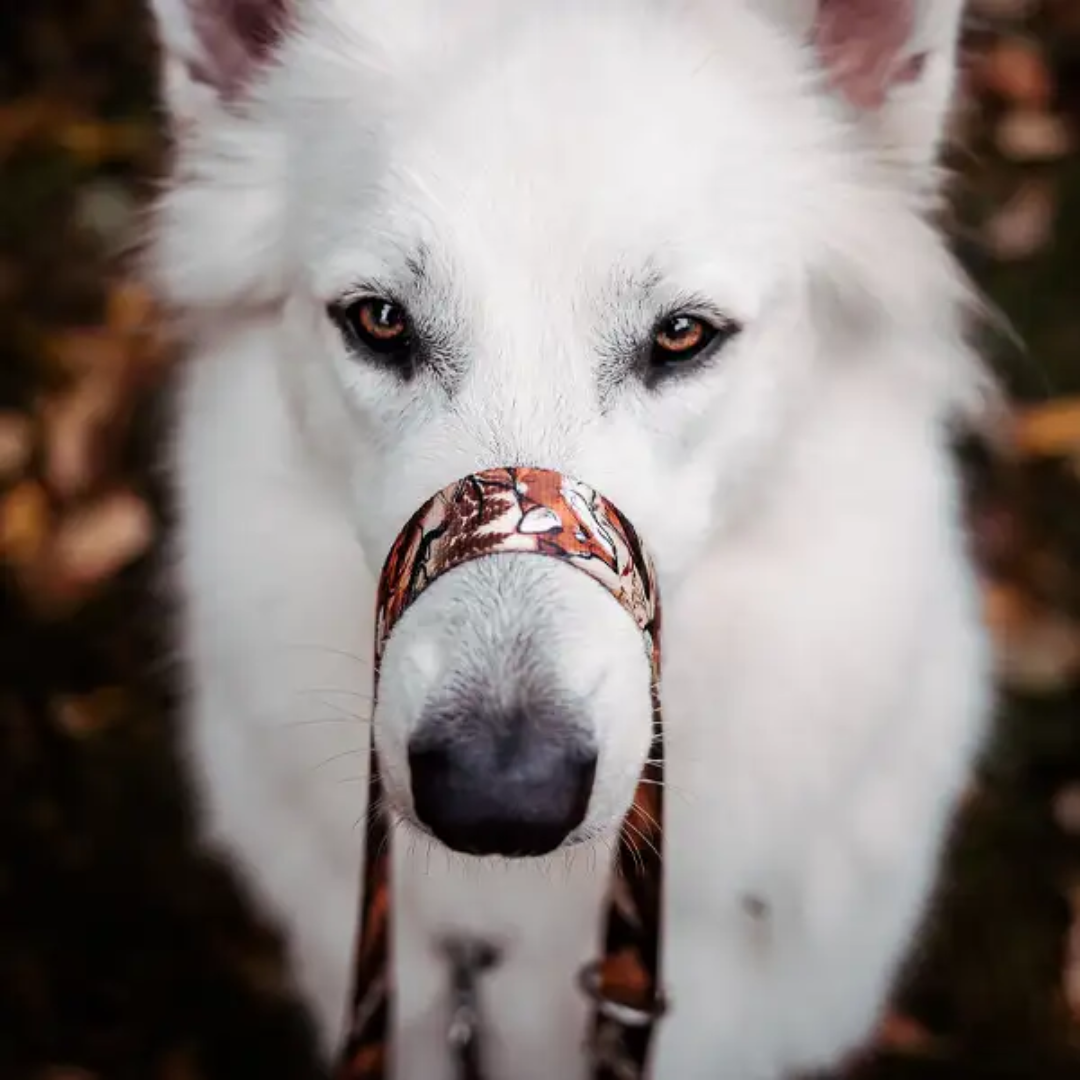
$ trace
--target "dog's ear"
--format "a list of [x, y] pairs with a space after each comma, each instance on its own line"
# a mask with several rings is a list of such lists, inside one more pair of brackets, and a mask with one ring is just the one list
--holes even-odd
[[282, 33], [287, 16], [288, 0], [151, 0], [161, 46], [164, 90], [168, 106], [178, 120], [195, 120], [200, 113], [218, 103], [232, 101], [241, 95], [261, 64], [265, 62]]
[[945, 127], [956, 76], [958, 42], [965, 0], [817, 0], [812, 7], [811, 37], [822, 65], [834, 90], [874, 128], [884, 151], [919, 170], [934, 161]]
[[271, 303], [280, 295], [283, 260], [281, 240], [282, 139], [273, 123], [248, 123], [243, 104], [282, 36], [292, 0], [151, 0], [160, 43], [162, 92], [175, 138], [173, 175], [183, 179], [163, 187], [152, 225], [156, 240], [146, 248], [145, 273], [161, 296], [179, 308], [237, 310]]

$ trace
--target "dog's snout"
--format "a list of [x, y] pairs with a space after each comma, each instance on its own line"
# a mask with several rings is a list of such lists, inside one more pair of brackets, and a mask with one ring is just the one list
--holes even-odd
[[585, 818], [595, 776], [597, 757], [594, 749], [582, 745], [582, 738], [562, 725], [543, 725], [522, 716], [486, 716], [479, 724], [474, 713], [456, 723], [443, 721], [420, 732], [410, 746], [409, 759], [414, 806], [417, 817], [438, 839], [454, 850], [475, 855], [538, 856], [556, 849]]

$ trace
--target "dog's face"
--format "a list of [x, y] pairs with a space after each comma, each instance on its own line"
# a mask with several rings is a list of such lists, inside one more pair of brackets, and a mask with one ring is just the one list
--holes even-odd
[[[228, 120], [231, 140], [263, 139], [264, 168], [277, 183], [260, 228], [274, 230], [275, 267], [258, 286], [278, 311], [284, 388], [314, 467], [332, 484], [373, 574], [412, 511], [451, 480], [494, 465], [554, 468], [598, 488], [631, 519], [658, 563], [663, 589], [678, 590], [704, 549], [722, 532], [776, 452], [827, 351], [820, 283], [838, 268], [837, 203], [869, 197], [859, 178], [873, 170], [844, 104], [812, 84], [814, 52], [784, 23], [727, 3], [614, 2], [547, 5], [474, 2], [449, 9], [421, 0], [402, 3], [393, 14], [342, 0], [299, 0], [252, 103]], [[399, 624], [384, 655], [375, 724], [384, 784], [397, 809], [457, 850], [535, 855], [618, 827], [652, 741], [648, 659], [636, 625], [594, 582], [551, 559], [496, 556], [469, 564], [433, 584]], [[905, 71], [913, 23], [883, 43], [852, 14], [848, 33], [884, 56], [883, 86]], [[908, 165], [894, 178], [896, 199], [874, 202], [902, 214]], [[256, 213], [221, 194], [217, 214], [224, 217]], [[241, 42], [249, 4], [225, 6]], [[875, 0], [880, 16], [912, 6]], [[839, 34], [826, 19], [820, 43]]]
[[[298, 283], [286, 316], [296, 355], [308, 357], [297, 394], [318, 419], [309, 429], [324, 453], [336, 455], [347, 478], [351, 515], [374, 572], [409, 514], [445, 483], [485, 467], [516, 464], [554, 468], [597, 487], [629, 516], [653, 552], [667, 583], [677, 580], [715, 529], [735, 481], [746, 477], [775, 439], [810, 357], [786, 332], [800, 301], [799, 233], [806, 232], [799, 145], [778, 135], [792, 122], [767, 95], [744, 90], [797, 75], [779, 65], [764, 73], [750, 42], [739, 71], [712, 61], [713, 41], [667, 18], [628, 18], [614, 5], [576, 5], [551, 26], [540, 14], [468, 45], [468, 60], [456, 49], [416, 87], [407, 87], [364, 152], [340, 136], [365, 121], [363, 84], [320, 106], [319, 125], [298, 124], [305, 151], [289, 158], [300, 198], [295, 201]], [[650, 742], [649, 665], [639, 632], [624, 612], [589, 579], [549, 560], [497, 556], [455, 571], [423, 596], [392, 636], [383, 666], [376, 719], [384, 779], [390, 797], [449, 843], [480, 850], [531, 851], [615, 825], [626, 809]]]

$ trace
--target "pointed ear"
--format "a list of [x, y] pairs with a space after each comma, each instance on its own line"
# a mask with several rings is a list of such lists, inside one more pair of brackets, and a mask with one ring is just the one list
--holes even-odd
[[273, 122], [254, 123], [240, 106], [284, 33], [291, 0], [150, 0], [158, 30], [163, 95], [174, 139], [173, 182], [164, 184], [148, 226], [152, 234], [145, 253], [145, 275], [163, 300], [181, 310], [255, 308], [280, 297], [284, 258], [282, 242], [283, 147], [280, 130]]
[[164, 89], [167, 104], [178, 121], [193, 120], [204, 110], [217, 102], [230, 102], [241, 95], [261, 64], [265, 62], [283, 32], [288, 0], [151, 0], [161, 46]]
[[816, 0], [816, 14], [810, 34], [832, 87], [852, 107], [860, 111], [873, 129], [884, 152], [923, 173], [935, 160], [945, 128], [956, 77], [958, 42], [965, 0]]

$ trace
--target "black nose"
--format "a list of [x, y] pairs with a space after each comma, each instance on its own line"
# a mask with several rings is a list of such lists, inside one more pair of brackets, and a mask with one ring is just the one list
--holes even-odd
[[488, 716], [478, 732], [476, 724], [441, 724], [414, 740], [409, 753], [413, 799], [417, 816], [446, 846], [461, 852], [477, 855], [536, 856], [552, 851], [584, 820], [595, 776], [596, 752], [582, 745], [582, 736], [564, 727], [533, 725], [511, 716], [501, 723]]

